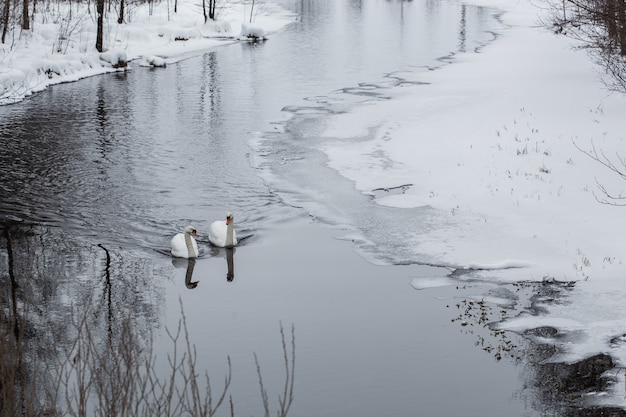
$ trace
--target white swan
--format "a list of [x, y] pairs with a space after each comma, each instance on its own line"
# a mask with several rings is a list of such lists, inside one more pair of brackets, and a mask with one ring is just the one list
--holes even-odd
[[191, 236], [198, 236], [196, 229], [190, 225], [185, 228], [183, 233], [178, 233], [172, 238], [171, 245], [171, 254], [176, 257], [187, 258], [196, 258], [199, 254], [197, 243], [195, 239]]
[[232, 247], [237, 245], [236, 233], [233, 226], [234, 222], [234, 218], [232, 213], [228, 212], [226, 216], [226, 221], [216, 221], [211, 224], [209, 232], [209, 240], [214, 246], [223, 247]]

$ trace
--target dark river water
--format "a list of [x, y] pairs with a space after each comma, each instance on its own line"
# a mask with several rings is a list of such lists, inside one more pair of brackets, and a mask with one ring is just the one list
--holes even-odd
[[[196, 346], [196, 372], [209, 372], [213, 386], [220, 386], [231, 357], [233, 382], [230, 391], [236, 415], [262, 415], [263, 410], [254, 355], [258, 357], [271, 410], [277, 409], [285, 372], [279, 324], [285, 327], [288, 348], [292, 324], [296, 335], [295, 397], [289, 416], [514, 416], [559, 415], [560, 402], [552, 391], [540, 390], [542, 375], [533, 365], [535, 353], [524, 339], [490, 330], [487, 323], [531, 307], [534, 288], [500, 288], [472, 282], [419, 292], [409, 284], [417, 277], [445, 277], [447, 269], [419, 265], [402, 246], [395, 246], [384, 232], [398, 215], [415, 222], [415, 213], [379, 208], [327, 168], [321, 155], [307, 149], [305, 141], [324, 123], [324, 114], [348, 110], [364, 101], [385, 99], [384, 90], [411, 82], [401, 74], [438, 67], [459, 51], [473, 51], [496, 38], [497, 11], [439, 1], [343, 0], [283, 1], [298, 16], [295, 22], [265, 42], [227, 45], [162, 69], [141, 68], [55, 86], [20, 103], [0, 108], [0, 205], [3, 313], [25, 329], [27, 348], [34, 367], [59, 369], [58, 356], [72, 352], [77, 311], [89, 309], [86, 318], [99, 350], [120, 342], [128, 323], [145, 347], [153, 343], [156, 368], [167, 374], [167, 358], [174, 350], [170, 336], [184, 315], [190, 343]], [[211, 248], [206, 235], [211, 222], [222, 218], [232, 210], [241, 244], [233, 251]], [[190, 223], [199, 230], [200, 258], [194, 263], [169, 257], [169, 239]], [[478, 303], [486, 294], [509, 301], [487, 305]]]

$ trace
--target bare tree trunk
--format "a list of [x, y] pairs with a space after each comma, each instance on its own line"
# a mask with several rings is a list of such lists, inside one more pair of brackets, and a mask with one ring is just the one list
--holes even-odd
[[3, 26], [2, 37], [2, 43], [4, 44], [6, 40], [6, 36], [8, 32], [9, 19], [10, 15], [10, 0], [5, 0], [2, 21]]
[[37, 0], [33, 0], [33, 3], [31, 17], [32, 20], [31, 25], [31, 30], [35, 29], [32, 26], [34, 22], [34, 16], [36, 15], [37, 7]]
[[96, 48], [99, 52], [103, 52], [103, 24], [104, 4], [104, 0], [97, 0], [96, 9], [97, 7], [97, 29]]
[[120, 0], [120, 8], [118, 20], [118, 24], [120, 24], [124, 23], [125, 2], [125, 0]]
[[609, 39], [616, 39], [618, 31], [617, 30], [616, 12], [615, 7], [615, 0], [605, 0], [604, 7], [605, 5], [604, 12], [604, 17], [603, 19], [607, 28], [607, 32]]
[[23, 4], [22, 23], [22, 29], [25, 30], [30, 30], [29, 6], [28, 0], [23, 0]]
[[216, 0], [209, 0], [209, 17], [211, 20], [215, 20], [216, 16], [215, 15], [215, 6]]
[[623, 1], [618, 1], [616, 6], [617, 10], [617, 22], [618, 32], [617, 37], [619, 42], [620, 48], [620, 56], [626, 56], [626, 6]]

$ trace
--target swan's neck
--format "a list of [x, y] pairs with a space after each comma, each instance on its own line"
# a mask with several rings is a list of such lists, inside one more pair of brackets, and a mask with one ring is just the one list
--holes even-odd
[[225, 246], [234, 246], [233, 237], [233, 230], [234, 230], [232, 221], [227, 226], [226, 235], [226, 239]]
[[188, 252], [188, 256], [191, 257], [195, 257], [196, 255], [193, 247], [191, 235], [187, 233], [185, 233], [185, 241]]

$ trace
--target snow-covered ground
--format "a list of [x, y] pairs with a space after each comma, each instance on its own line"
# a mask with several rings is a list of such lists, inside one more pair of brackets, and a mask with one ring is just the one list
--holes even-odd
[[[448, 264], [475, 269], [474, 277], [499, 281], [544, 280], [578, 281], [567, 303], [551, 306], [544, 316], [522, 316], [501, 324], [502, 328], [518, 331], [549, 324], [559, 330], [559, 337], [549, 341], [562, 349], [563, 354], [554, 359], [573, 361], [602, 351], [613, 356], [620, 366], [626, 366], [626, 343], [616, 343], [626, 330], [626, 207], [601, 204], [595, 198], [602, 195], [598, 183], [619, 196], [625, 185], [623, 179], [580, 151], [595, 148], [619, 165], [619, 156], [626, 157], [626, 96], [605, 90], [599, 69], [570, 39], [552, 34], [538, 23], [543, 10], [527, 0], [472, 0], [502, 11], [502, 24], [496, 41], [476, 53], [457, 54], [450, 65], [412, 76], [428, 84], [402, 87], [392, 100], [374, 102], [334, 116], [325, 134], [329, 139], [324, 148], [334, 169], [352, 181], [364, 193], [382, 186], [413, 184], [406, 192], [377, 199], [380, 204], [398, 207], [430, 206], [440, 210], [446, 226], [429, 233], [416, 233], [415, 250]], [[95, 50], [95, 24], [93, 15], [76, 9], [73, 15], [84, 15], [75, 26], [64, 23], [69, 10], [61, 10], [45, 22], [35, 21], [33, 34], [17, 34], [0, 49], [0, 97], [4, 103], [21, 99], [54, 83], [65, 82], [113, 70]], [[177, 15], [167, 10], [167, 2], [156, 4], [151, 15], [143, 8], [128, 9], [128, 24], [118, 26], [111, 15], [106, 43], [113, 54], [143, 63], [170, 63], [228, 42], [237, 42], [243, 24], [249, 19], [250, 5], [232, 1], [220, 13], [220, 23], [203, 24], [202, 14], [192, 1], [180, 1]], [[261, 29], [270, 34], [295, 19], [279, 7], [264, 2], [255, 15], [255, 34]], [[374, 140], [352, 140], [374, 129]], [[604, 399], [626, 405], [623, 394]], [[623, 380], [616, 387], [616, 393], [624, 392]], [[566, 336], [575, 333], [575, 340]]]
[[[479, 51], [456, 55], [451, 65], [412, 76], [425, 84], [402, 88], [392, 100], [371, 102], [348, 113], [335, 115], [325, 134], [329, 139], [324, 146], [330, 166], [354, 182], [359, 190], [366, 193], [378, 188], [413, 184], [404, 194], [395, 193], [378, 199], [379, 204], [397, 207], [430, 206], [441, 210], [441, 225], [432, 232], [415, 232], [415, 250], [445, 264], [474, 270], [469, 276], [496, 281], [550, 280], [579, 281], [564, 304], [547, 306], [549, 313], [541, 316], [522, 316], [501, 324], [501, 328], [520, 331], [541, 326], [553, 326], [560, 331], [554, 339], [541, 341], [559, 346], [562, 353], [552, 359], [560, 361], [575, 361], [600, 352], [611, 354], [619, 366], [626, 366], [626, 343], [621, 343], [626, 326], [626, 208], [597, 202], [604, 196], [598, 185], [615, 195], [622, 194], [626, 183], [621, 177], [581, 151], [598, 151], [623, 168], [620, 158], [626, 158], [626, 95], [608, 92], [601, 80], [602, 74], [575, 42], [547, 30], [538, 23], [544, 11], [525, 0], [498, 1], [480, 0], [470, 2], [503, 10], [501, 27], [496, 41]], [[602, 400], [626, 405], [623, 381], [616, 385], [616, 395]], [[373, 140], [353, 140], [367, 135], [376, 132]], [[449, 279], [441, 279], [441, 285], [449, 285]], [[421, 282], [413, 281], [416, 288], [422, 288]], [[430, 279], [427, 286], [437, 285]]]
[[154, 8], [150, 11], [148, 1], [141, 6], [127, 6], [124, 25], [117, 24], [118, 14], [114, 11], [105, 14], [104, 46], [107, 51], [101, 55], [95, 48], [96, 34], [95, 3], [69, 2], [72, 6], [58, 5], [49, 7], [45, 13], [36, 13], [32, 31], [10, 33], [5, 44], [0, 44], [0, 104], [14, 103], [49, 86], [117, 70], [111, 66], [120, 59], [135, 61], [132, 65], [151, 65], [160, 66], [193, 56], [218, 46], [238, 41], [250, 35], [259, 36], [277, 31], [294, 21], [294, 16], [276, 4], [257, 1], [253, 9], [250, 1], [229, 1], [219, 2], [216, 22], [209, 20], [205, 25], [200, 2], [189, 0], [179, 0], [176, 14], [173, 1], [152, 2]]

